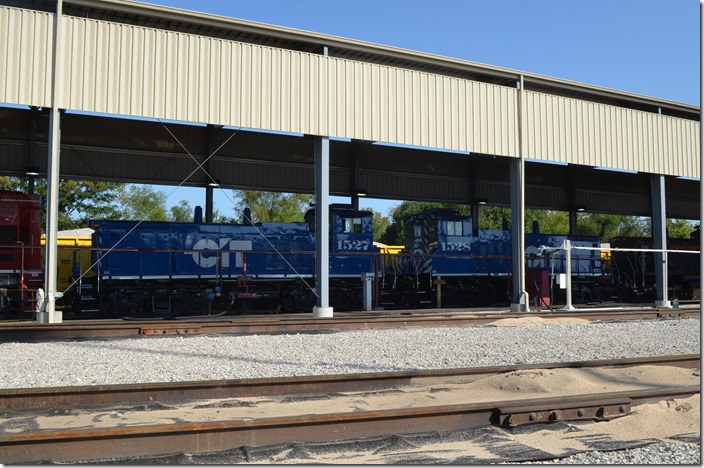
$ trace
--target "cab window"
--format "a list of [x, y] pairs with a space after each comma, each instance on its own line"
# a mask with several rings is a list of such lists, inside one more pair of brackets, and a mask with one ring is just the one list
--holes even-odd
[[429, 220], [427, 224], [428, 228], [428, 244], [430, 244], [434, 243], [438, 241], [438, 221], [435, 219], [431, 219], [433, 220]]
[[447, 235], [450, 236], [463, 236], [463, 225], [461, 221], [447, 221]]
[[361, 218], [344, 218], [344, 234], [358, 234], [362, 233], [362, 222]]

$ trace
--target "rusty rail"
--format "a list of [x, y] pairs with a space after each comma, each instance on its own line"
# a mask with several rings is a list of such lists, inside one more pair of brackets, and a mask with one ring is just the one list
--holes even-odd
[[142, 337], [172, 335], [229, 334], [298, 333], [304, 332], [313, 333], [349, 330], [402, 328], [407, 327], [449, 327], [485, 325], [500, 319], [535, 317], [547, 320], [565, 318], [575, 318], [593, 321], [604, 320], [631, 320], [700, 317], [699, 308], [675, 309], [634, 308], [625, 310], [615, 310], [583, 309], [569, 312], [559, 311], [546, 311], [526, 313], [508, 313], [502, 310], [488, 311], [475, 311], [463, 309], [435, 309], [407, 311], [378, 311], [366, 313], [339, 313], [334, 318], [312, 318], [309, 314], [261, 315], [238, 318], [230, 316], [212, 318], [204, 317], [180, 320], [135, 320], [69, 321], [59, 324], [39, 324], [32, 322], [19, 322], [0, 324], [0, 341], [38, 341], [59, 339]]
[[[632, 406], [659, 399], [689, 396], [700, 392], [700, 385], [542, 398], [380, 410], [244, 418], [216, 421], [50, 430], [10, 431], [0, 434], [0, 463], [22, 463], [43, 461], [62, 462], [164, 454], [179, 452], [209, 452], [247, 446], [260, 446], [293, 441], [325, 441], [417, 432], [458, 430], [494, 424], [508, 426], [565, 419], [608, 419], [628, 414]], [[453, 379], [464, 376], [471, 380], [514, 370], [619, 366], [662, 365], [700, 368], [699, 355], [516, 366], [453, 370], [272, 379], [121, 386], [2, 390], [2, 400], [5, 411], [18, 412], [42, 401], [51, 401], [44, 407], [89, 406], [117, 402], [190, 400], [265, 395], [299, 394], [383, 389], [403, 387], [424, 379], [432, 380]]]
[[628, 367], [648, 365], [672, 366], [695, 369], [700, 368], [700, 355], [681, 355], [656, 357], [535, 364], [456, 369], [427, 370], [403, 372], [348, 374], [296, 377], [157, 383], [36, 388], [32, 389], [0, 389], [0, 410], [17, 410], [148, 402], [159, 401], [178, 401], [198, 399], [237, 398], [271, 395], [288, 395], [383, 390], [403, 387], [411, 384], [450, 378], [464, 378], [474, 380], [488, 376], [520, 370], [609, 367]]
[[[564, 398], [531, 400], [528, 411], [525, 402], [507, 401], [490, 403], [440, 406], [386, 411], [367, 411], [356, 413], [337, 413], [288, 417], [278, 417], [197, 423], [167, 424], [83, 430], [36, 432], [0, 435], [0, 461], [6, 463], [20, 463], [46, 461], [63, 462], [165, 454], [183, 451], [190, 452], [212, 452], [246, 446], [262, 446], [293, 441], [305, 442], [326, 441], [439, 430], [443, 431], [464, 429], [489, 425], [498, 417], [496, 407], [501, 408], [501, 414], [515, 414], [529, 412], [555, 413], [555, 408], [564, 409]], [[610, 408], [612, 400], [636, 402], [688, 396], [699, 393], [699, 385], [685, 388], [677, 387], [645, 391], [618, 392], [614, 394], [580, 395], [570, 399], [570, 408], [587, 408], [596, 414]]]

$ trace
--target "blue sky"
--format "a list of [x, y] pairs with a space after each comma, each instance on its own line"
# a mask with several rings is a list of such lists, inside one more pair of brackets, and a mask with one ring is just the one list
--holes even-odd
[[[546, 75], [694, 105], [700, 105], [699, 89], [700, 67], [699, 2], [695, 0], [422, 0], [358, 0], [352, 1], [318, 0], [150, 0], [151, 3], [339, 36]], [[190, 199], [192, 207], [204, 198], [204, 190], [180, 189], [169, 198], [169, 204], [175, 204], [182, 199]], [[216, 194], [216, 208], [229, 217], [233, 215], [229, 200]], [[398, 202], [376, 202], [360, 203], [385, 213]]]

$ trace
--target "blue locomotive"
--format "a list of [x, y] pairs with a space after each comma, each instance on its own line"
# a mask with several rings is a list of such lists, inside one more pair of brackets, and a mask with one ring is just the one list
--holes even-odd
[[[86, 311], [99, 311], [101, 316], [181, 317], [190, 315], [239, 313], [250, 309], [287, 312], [310, 311], [315, 303], [315, 210], [309, 210], [301, 223], [251, 223], [246, 211], [241, 224], [204, 224], [197, 212], [195, 223], [116, 221], [94, 221], [93, 226], [93, 283], [82, 284], [82, 294], [67, 295], [74, 300], [68, 310], [84, 316]], [[362, 273], [376, 278], [376, 304], [387, 308], [448, 307], [470, 307], [508, 304], [511, 284], [512, 248], [510, 230], [473, 229], [471, 219], [446, 210], [430, 210], [411, 218], [406, 225], [406, 247], [393, 261], [383, 258], [373, 241], [372, 213], [337, 204], [330, 206], [330, 305], [337, 310], [359, 310], [362, 305]], [[565, 272], [564, 258], [539, 254], [542, 246], [558, 247], [569, 237], [541, 234], [537, 230], [526, 235], [527, 269], [527, 290], [535, 305], [548, 306], [555, 301], [553, 284], [556, 274]], [[598, 250], [572, 252], [573, 292], [576, 303], [599, 299], [597, 278], [603, 275]], [[571, 236], [572, 244], [599, 248], [599, 238]], [[78, 297], [94, 299], [93, 305]]]
[[[241, 223], [205, 224], [199, 208], [193, 223], [117, 221], [93, 221], [94, 234], [90, 240], [78, 236], [61, 258], [62, 280], [67, 286], [57, 304], [66, 317], [178, 317], [207, 314], [233, 314], [251, 310], [310, 312], [315, 302], [315, 210], [309, 210], [301, 223], [252, 223], [246, 209]], [[510, 301], [513, 255], [510, 230], [506, 224], [499, 230], [477, 229], [470, 218], [448, 210], [430, 210], [410, 218], [405, 225], [405, 246], [376, 246], [373, 240], [373, 213], [354, 209], [349, 205], [330, 205], [329, 303], [337, 310], [361, 310], [364, 285], [372, 278], [374, 306], [388, 308], [506, 306]], [[564, 302], [565, 291], [556, 282], [566, 271], [565, 256], [559, 248], [567, 238], [573, 245], [590, 249], [571, 251], [572, 297], [574, 303], [605, 300], [651, 300], [654, 296], [654, 264], [644, 252], [614, 251], [611, 255], [601, 252], [599, 237], [542, 234], [535, 225], [532, 233], [525, 234], [526, 288], [533, 306], [547, 307]], [[41, 217], [10, 217], [0, 218], [0, 226], [7, 232], [36, 232], [22, 243], [7, 234], [6, 250], [16, 252], [8, 266], [16, 281], [0, 288], [0, 316], [32, 313], [34, 292], [41, 284], [41, 266], [31, 252], [40, 251]], [[700, 298], [699, 255], [671, 254], [670, 296], [686, 299]], [[611, 240], [614, 247], [652, 247], [652, 238], [620, 238]], [[668, 239], [668, 244], [679, 250], [698, 250], [699, 230], [689, 239]], [[4, 192], [0, 207], [9, 213], [17, 211], [17, 198]], [[16, 280], [31, 270], [35, 280]]]
[[[510, 302], [512, 255], [511, 233], [505, 225], [503, 230], [473, 229], [471, 218], [443, 209], [433, 209], [409, 218], [405, 227], [406, 244], [393, 271], [387, 269], [385, 273], [394, 276], [384, 282], [388, 289], [385, 295], [395, 304], [403, 307], [434, 306], [455, 307], [505, 305]], [[549, 306], [555, 301], [559, 288], [554, 288], [555, 277], [566, 272], [564, 254], [543, 255], [544, 247], [559, 248], [568, 237], [573, 246], [588, 247], [596, 249], [571, 251], [572, 289], [576, 301], [585, 302], [601, 299], [598, 281], [602, 274], [599, 237], [540, 234], [536, 224], [533, 232], [525, 235], [526, 255], [526, 286], [530, 297], [535, 299], [534, 305]]]
[[[177, 317], [207, 313], [222, 314], [245, 310], [267, 309], [288, 312], [311, 309], [315, 302], [315, 219], [315, 212], [312, 208], [305, 215], [304, 222], [284, 223], [252, 223], [246, 209], [242, 224], [203, 224], [198, 211], [195, 223], [173, 222], [93, 221], [93, 247], [94, 285], [82, 284], [81, 299], [75, 294], [69, 310], [77, 314], [90, 310], [97, 311], [103, 316]], [[372, 212], [354, 210], [346, 205], [330, 205], [330, 304], [338, 310], [361, 309], [361, 273], [373, 273], [379, 250], [373, 245]], [[86, 297], [95, 303], [86, 304]]]

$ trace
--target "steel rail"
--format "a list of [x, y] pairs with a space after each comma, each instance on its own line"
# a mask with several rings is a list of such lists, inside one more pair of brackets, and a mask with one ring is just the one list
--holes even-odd
[[[691, 396], [700, 392], [700, 385], [695, 386], [662, 388], [655, 390], [639, 390], [516, 401], [512, 400], [488, 403], [435, 406], [419, 408], [277, 417], [196, 423], [162, 424], [143, 426], [47, 431], [0, 435], [0, 463], [21, 463], [46, 461], [64, 462], [166, 454], [177, 452], [211, 452], [247, 446], [262, 446], [295, 441], [301, 442], [324, 441], [435, 431], [459, 430], [490, 425], [503, 415], [528, 412], [553, 414], [566, 408], [584, 411], [586, 407], [595, 409], [596, 419], [609, 420], [608, 410], [615, 403], [619, 407], [670, 398]], [[625, 415], [626, 410], [617, 409], [613, 417]]]
[[[515, 426], [520, 424], [571, 419], [607, 420], [629, 414], [632, 406], [661, 399], [691, 396], [700, 392], [700, 385], [629, 390], [599, 394], [589, 394], [392, 409], [246, 418], [215, 421], [104, 427], [46, 430], [10, 431], [0, 434], [0, 463], [67, 462], [168, 454], [178, 452], [211, 452], [247, 446], [261, 446], [289, 442], [326, 441], [418, 432], [459, 430], [490, 425]], [[689, 368], [700, 368], [700, 356], [689, 355], [607, 361], [596, 361], [520, 366], [365, 375], [280, 379], [262, 379], [258, 381], [232, 381], [229, 389], [242, 390], [221, 394], [221, 389], [228, 387], [224, 382], [169, 384], [154, 384], [153, 390], [160, 386], [168, 389], [165, 394], [139, 392], [138, 399], [170, 398], [175, 399], [223, 398], [246, 395], [280, 394], [361, 390], [373, 390], [407, 385], [415, 379], [453, 379], [462, 375], [477, 378], [513, 370], [562, 367], [582, 368], [587, 367], [655, 365], [671, 365]], [[91, 407], [99, 401], [133, 401], [130, 391], [138, 386], [109, 386], [92, 392], [86, 387], [76, 388], [69, 405]], [[32, 400], [24, 397], [33, 391], [22, 389], [16, 391], [4, 390], [4, 409], [13, 412], [32, 404]], [[61, 389], [39, 389], [34, 399], [55, 398]], [[118, 395], [104, 400], [85, 398], [89, 394], [103, 392]]]
[[[589, 412], [587, 417], [603, 420], [625, 415], [638, 403], [695, 395], [700, 392], [700, 385], [695, 386], [662, 388], [655, 390], [639, 390], [515, 401], [503, 401], [487, 403], [450, 405], [377, 411], [368, 411], [295, 416], [236, 419], [225, 421], [147, 425], [110, 428], [40, 431], [0, 435], [0, 461], [7, 463], [21, 463], [46, 461], [63, 462], [168, 454], [179, 452], [211, 452], [248, 446], [262, 446], [295, 441], [299, 442], [324, 441], [435, 431], [451, 431], [485, 426], [501, 422], [502, 417], [510, 427], [518, 419], [534, 420], [536, 414], [560, 414], [568, 410], [576, 414]], [[545, 416], [544, 421], [554, 420]]]
[[155, 383], [34, 388], [0, 389], [0, 410], [11, 411], [31, 409], [64, 408], [113, 404], [195, 400], [199, 399], [240, 398], [260, 396], [309, 394], [384, 390], [452, 378], [470, 381], [494, 375], [523, 370], [610, 367], [629, 367], [649, 365], [668, 366], [696, 369], [700, 368], [700, 355], [679, 355], [654, 357], [515, 365], [472, 368], [425, 370], [401, 372], [347, 374], [295, 377]]
[[583, 309], [572, 311], [544, 311], [527, 313], [508, 313], [504, 311], [476, 311], [465, 309], [433, 309], [406, 311], [343, 312], [332, 318], [313, 318], [309, 314], [263, 315], [235, 318], [231, 316], [217, 317], [194, 317], [177, 320], [119, 320], [65, 321], [59, 324], [39, 324], [32, 322], [14, 322], [0, 325], [0, 341], [39, 341], [57, 339], [110, 338], [149, 336], [212, 334], [245, 334], [319, 332], [331, 331], [417, 327], [452, 327], [486, 325], [501, 319], [540, 318], [547, 320], [570, 318], [583, 319], [591, 321], [656, 319], [661, 318], [687, 318], [700, 316], [699, 308], [648, 308], [623, 309]]

